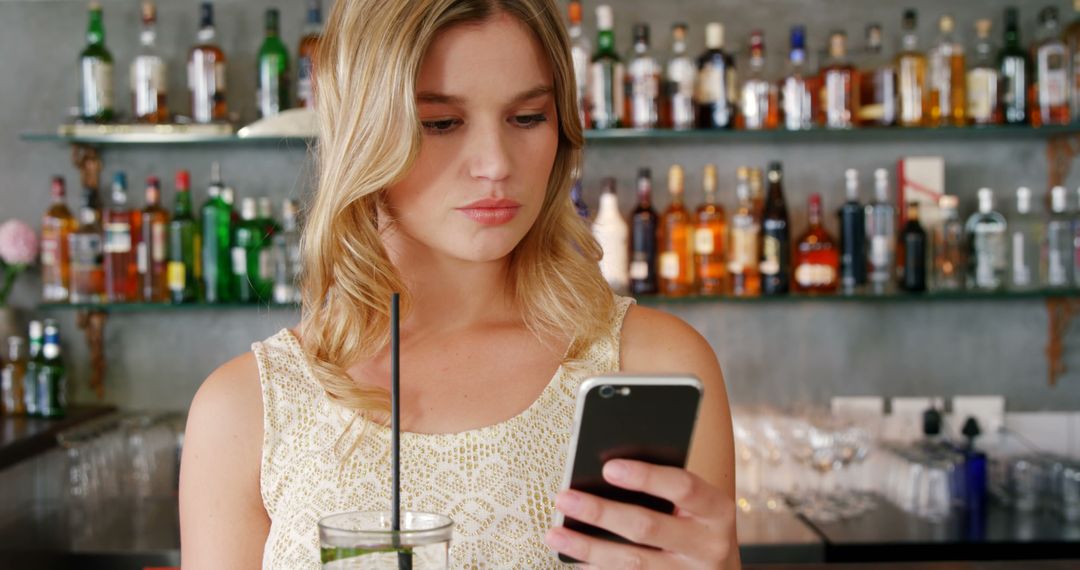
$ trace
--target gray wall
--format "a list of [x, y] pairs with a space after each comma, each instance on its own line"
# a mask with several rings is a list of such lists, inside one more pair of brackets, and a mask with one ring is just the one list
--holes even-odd
[[[711, 342], [721, 359], [735, 403], [823, 401], [840, 394], [929, 395], [1003, 393], [1012, 410], [1076, 409], [1080, 400], [1080, 333], [1074, 330], [1065, 349], [1071, 370], [1054, 389], [1046, 383], [1047, 314], [1040, 300], [999, 302], [860, 304], [834, 303], [703, 304], [666, 307], [694, 324]], [[910, 154], [940, 154], [947, 159], [947, 191], [960, 195], [965, 209], [973, 207], [975, 190], [984, 184], [1009, 193], [1020, 184], [1045, 189], [1047, 166], [1042, 141], [999, 139], [991, 141], [916, 141], [867, 144], [821, 143], [740, 144], [692, 142], [593, 144], [586, 155], [587, 200], [594, 206], [601, 176], [616, 175], [628, 207], [636, 165], [651, 165], [659, 182], [670, 163], [679, 162], [687, 168], [691, 205], [700, 200], [700, 168], [709, 161], [718, 163], [726, 205], [733, 206], [733, 173], [737, 165], [783, 160], [796, 233], [805, 225], [805, 198], [812, 191], [823, 191], [829, 210], [842, 198], [842, 170], [851, 166], [865, 173]], [[85, 2], [68, 0], [0, 0], [0, 179], [0, 216], [37, 220], [48, 202], [48, 176], [61, 173], [78, 189], [67, 146], [19, 141], [21, 131], [50, 131], [75, 102], [74, 59], [84, 42]], [[220, 363], [298, 318], [288, 310], [195, 310], [113, 315], [107, 325], [107, 400], [125, 407], [185, 409], [202, 379]], [[903, 7], [919, 8], [925, 46], [934, 37], [932, 22], [946, 10], [954, 13], [967, 37], [974, 19], [988, 14], [999, 26], [1005, 1], [766, 0], [735, 2], [622, 0], [614, 2], [619, 46], [628, 47], [630, 23], [639, 19], [652, 22], [655, 46], [667, 46], [669, 25], [675, 20], [691, 21], [691, 50], [702, 48], [703, 22], [717, 18], [727, 23], [729, 45], [743, 42], [751, 26], [764, 27], [773, 71], [781, 71], [788, 27], [796, 22], [809, 25], [811, 46], [820, 46], [828, 30], [845, 28], [858, 46], [865, 22], [882, 21], [889, 37], [895, 37]], [[104, 154], [106, 176], [118, 169], [126, 170], [136, 189], [151, 172], [166, 180], [166, 203], [171, 204], [172, 171], [191, 168], [197, 200], [201, 202], [211, 160], [221, 159], [228, 180], [241, 195], [300, 196], [311, 174], [304, 147], [109, 148]], [[254, 56], [262, 37], [261, 12], [271, 1], [218, 0], [218, 30], [229, 59], [230, 105], [249, 121], [253, 116]], [[169, 55], [172, 106], [184, 111], [182, 63], [196, 27], [196, 0], [159, 1], [160, 40]], [[137, 0], [104, 0], [108, 45], [117, 61], [116, 86], [127, 85], [127, 64], [137, 43]], [[77, 400], [91, 401], [85, 374], [86, 351], [70, 312], [54, 312], [61, 322]], [[303, 20], [301, 1], [282, 3], [283, 36], [294, 46]], [[1021, 2], [1025, 39], [1033, 38], [1035, 8], [1054, 3], [1070, 19], [1069, 0], [1040, 2]], [[14, 299], [27, 319], [37, 299], [36, 275], [22, 281]], [[586, 26], [592, 36], [595, 2], [587, 2]], [[117, 98], [122, 112], [130, 109], [126, 96]], [[1073, 175], [1069, 186], [1076, 188], [1080, 175]]]

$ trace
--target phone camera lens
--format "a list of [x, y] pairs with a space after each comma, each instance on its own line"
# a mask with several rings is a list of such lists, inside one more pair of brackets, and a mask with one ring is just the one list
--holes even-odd
[[615, 388], [610, 385], [605, 385], [599, 388], [599, 393], [600, 397], [605, 398], [605, 399], [610, 398], [615, 395]]

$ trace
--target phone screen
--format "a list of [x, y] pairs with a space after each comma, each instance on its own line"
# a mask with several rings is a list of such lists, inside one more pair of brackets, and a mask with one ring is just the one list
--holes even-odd
[[[576, 444], [572, 451], [569, 484], [570, 488], [611, 500], [635, 504], [664, 513], [672, 513], [675, 507], [671, 502], [650, 495], [613, 486], [603, 480], [602, 467], [607, 461], [618, 458], [636, 460], [666, 466], [685, 467], [702, 392], [700, 381], [693, 377], [633, 378], [616, 377], [595, 378], [583, 384], [579, 399], [575, 429]], [[562, 524], [567, 528], [590, 535], [621, 542], [629, 541], [603, 529], [566, 517]], [[574, 561], [567, 557], [559, 556], [564, 561]]]

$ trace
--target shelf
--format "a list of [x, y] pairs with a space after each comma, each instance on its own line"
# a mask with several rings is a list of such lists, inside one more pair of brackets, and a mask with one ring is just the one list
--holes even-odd
[[299, 305], [295, 304], [259, 303], [205, 303], [201, 302], [179, 304], [159, 303], [40, 303], [37, 308], [44, 311], [67, 310], [119, 313], [155, 312], [183, 312], [248, 310], [252, 311], [267, 310], [299, 310]]
[[[596, 144], [630, 142], [695, 141], [717, 143], [790, 143], [823, 142], [848, 143], [917, 141], [1043, 140], [1059, 136], [1080, 134], [1080, 123], [1062, 126], [1031, 127], [1027, 126], [950, 127], [940, 128], [869, 128], [845, 130], [815, 129], [802, 131], [690, 130], [685, 131], [629, 129], [585, 130], [586, 141]], [[63, 134], [57, 132], [25, 132], [20, 135], [22, 141], [111, 146], [144, 145], [221, 145], [252, 146], [283, 144], [305, 148], [316, 139], [309, 137], [285, 136], [264, 136], [242, 137], [232, 134], [177, 134], [161, 133]]]

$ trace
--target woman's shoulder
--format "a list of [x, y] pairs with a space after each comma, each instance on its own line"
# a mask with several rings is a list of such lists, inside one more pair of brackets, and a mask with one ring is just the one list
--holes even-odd
[[675, 315], [635, 304], [628, 309], [623, 325], [620, 343], [620, 368], [627, 372], [655, 373], [670, 372], [687, 372], [702, 376], [719, 375], [719, 366], [715, 353], [709, 343], [697, 330]]
[[189, 426], [195, 422], [202, 424], [211, 424], [213, 430], [232, 434], [242, 438], [245, 443], [258, 443], [261, 439], [262, 417], [262, 398], [259, 375], [259, 369], [254, 352], [246, 352], [221, 365], [206, 378], [196, 393], [189, 411]]

